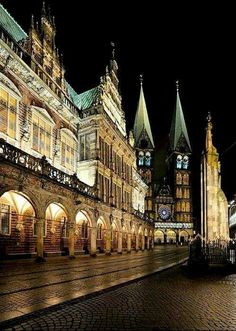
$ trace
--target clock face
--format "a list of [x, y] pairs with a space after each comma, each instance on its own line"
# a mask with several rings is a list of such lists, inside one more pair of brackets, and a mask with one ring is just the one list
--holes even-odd
[[171, 214], [171, 210], [170, 210], [169, 206], [168, 206], [162, 205], [164, 206], [160, 206], [158, 212], [159, 216], [162, 220], [166, 220], [170, 218]]

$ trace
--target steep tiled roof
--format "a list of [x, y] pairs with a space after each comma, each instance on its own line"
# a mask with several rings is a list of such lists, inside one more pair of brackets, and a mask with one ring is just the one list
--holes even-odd
[[100, 94], [99, 86], [96, 87], [79, 94], [70, 86], [68, 82], [66, 82], [66, 87], [67, 85], [68, 92], [74, 104], [80, 109], [86, 109], [91, 107], [92, 105], [96, 100]]
[[135, 142], [136, 144], [139, 140], [140, 136], [144, 129], [150, 141], [153, 148], [154, 148], [154, 143], [152, 134], [149, 120], [148, 115], [146, 104], [144, 96], [142, 84], [141, 85], [140, 90], [140, 94], [138, 106], [135, 118], [134, 127], [134, 136]]
[[28, 35], [25, 32], [19, 25], [11, 16], [4, 7], [0, 4], [0, 26], [17, 42], [18, 42], [23, 39], [27, 38]]
[[170, 133], [170, 142], [172, 150], [176, 150], [177, 145], [181, 137], [184, 137], [188, 146], [190, 151], [191, 151], [191, 147], [188, 134], [186, 125], [183, 112], [179, 95], [178, 88], [177, 90], [177, 94], [175, 111], [173, 116], [171, 128]]

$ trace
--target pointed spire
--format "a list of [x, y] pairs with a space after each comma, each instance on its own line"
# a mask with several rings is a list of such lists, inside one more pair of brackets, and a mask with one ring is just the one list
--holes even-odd
[[138, 105], [135, 118], [134, 127], [134, 138], [136, 147], [138, 146], [141, 136], [146, 136], [150, 142], [150, 147], [154, 149], [154, 143], [150, 125], [144, 94], [143, 89], [143, 75], [140, 75], [140, 93]]
[[171, 126], [170, 135], [170, 142], [172, 151], [176, 150], [177, 145], [181, 137], [184, 137], [185, 140], [189, 149], [189, 151], [191, 151], [191, 147], [188, 134], [186, 125], [183, 112], [179, 94], [179, 83], [180, 82], [176, 81], [176, 104]]

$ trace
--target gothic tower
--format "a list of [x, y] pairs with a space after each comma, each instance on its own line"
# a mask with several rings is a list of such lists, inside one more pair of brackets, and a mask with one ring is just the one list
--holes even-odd
[[152, 200], [152, 185], [153, 165], [153, 161], [154, 143], [150, 125], [144, 94], [143, 89], [143, 79], [141, 74], [140, 76], [140, 93], [138, 105], [135, 118], [134, 127], [134, 146], [136, 150], [137, 166], [138, 171], [149, 187], [146, 197], [146, 202], [145, 211], [148, 216], [154, 218], [154, 214]]
[[228, 212], [228, 204], [224, 193], [221, 188], [220, 164], [219, 159], [219, 155], [216, 149], [213, 145], [212, 138], [212, 129], [213, 127], [210, 113], [208, 112], [206, 132], [206, 140], [201, 162], [201, 234], [206, 241], [219, 240], [229, 240]]
[[192, 222], [192, 198], [191, 175], [191, 155], [192, 151], [186, 126], [183, 112], [180, 99], [179, 92], [179, 86], [177, 81], [176, 83], [176, 103], [175, 110], [173, 115], [170, 133], [170, 142], [169, 154], [167, 160], [169, 170], [171, 187], [175, 203], [174, 213], [173, 217], [174, 221], [179, 222]]

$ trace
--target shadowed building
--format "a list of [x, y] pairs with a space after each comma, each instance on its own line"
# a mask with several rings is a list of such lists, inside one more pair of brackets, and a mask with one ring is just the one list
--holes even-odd
[[193, 233], [192, 206], [192, 195], [191, 172], [191, 155], [192, 151], [179, 95], [179, 89], [177, 81], [176, 101], [175, 110], [173, 115], [169, 138], [169, 147], [166, 160], [166, 174], [155, 196], [155, 209], [156, 213], [155, 232], [155, 238], [156, 242], [172, 243], [179, 242], [187, 242]]

